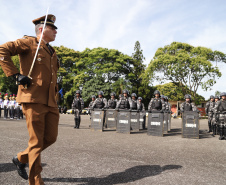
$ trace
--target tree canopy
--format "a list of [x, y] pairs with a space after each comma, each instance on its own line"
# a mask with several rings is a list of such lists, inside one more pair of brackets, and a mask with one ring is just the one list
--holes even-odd
[[218, 51], [213, 51], [210, 49], [203, 47], [195, 47], [185, 43], [173, 42], [173, 43], [157, 50], [153, 59], [148, 66], [145, 72], [144, 76], [145, 80], [157, 80], [161, 83], [165, 82], [170, 81], [177, 85], [178, 91], [182, 91], [184, 95], [185, 94], [190, 94], [196, 99], [196, 94], [199, 87], [205, 90], [211, 89], [211, 88], [216, 82], [217, 78], [221, 77], [221, 73], [218, 68], [213, 66], [212, 62], [217, 58], [219, 62], [225, 62], [225, 54]]

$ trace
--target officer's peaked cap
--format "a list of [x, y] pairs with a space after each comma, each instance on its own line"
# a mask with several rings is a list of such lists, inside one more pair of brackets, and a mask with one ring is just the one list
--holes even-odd
[[[47, 15], [46, 25], [49, 25], [55, 28], [56, 30], [57, 28], [54, 24], [56, 20], [56, 17], [54, 15], [50, 14]], [[46, 15], [45, 15], [41, 17], [33, 20], [32, 22], [36, 25], [39, 24], [44, 24]]]

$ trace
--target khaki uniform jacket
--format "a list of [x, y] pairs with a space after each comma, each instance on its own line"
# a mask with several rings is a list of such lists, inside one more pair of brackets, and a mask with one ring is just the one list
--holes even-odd
[[[44, 41], [42, 41], [36, 59], [33, 69], [31, 73], [32, 81], [31, 85], [26, 89], [21, 85], [18, 86], [17, 101], [19, 103], [38, 103], [47, 105], [51, 107], [57, 107], [56, 99], [57, 89], [57, 71], [59, 67], [59, 62], [56, 53], [52, 47], [53, 55], [51, 56], [50, 52]], [[21, 39], [19, 39], [13, 42], [8, 42], [0, 46], [0, 64], [3, 70], [7, 77], [19, 73], [23, 75], [27, 76], [30, 70], [33, 60], [38, 44], [38, 38], [26, 36]], [[20, 73], [11, 60], [11, 56], [17, 55], [19, 53], [20, 63]]]

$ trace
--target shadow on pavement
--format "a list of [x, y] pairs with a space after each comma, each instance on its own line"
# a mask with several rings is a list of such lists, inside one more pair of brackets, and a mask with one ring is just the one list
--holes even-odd
[[140, 166], [136, 166], [128, 169], [122, 172], [116, 173], [111, 174], [105, 177], [97, 177], [77, 178], [44, 178], [42, 179], [46, 182], [65, 182], [76, 183], [81, 182], [82, 185], [109, 185], [125, 183], [132, 182], [148, 177], [158, 175], [167, 170], [170, 170], [179, 169], [183, 167], [179, 165], [166, 165], [162, 167], [159, 165], [142, 165]]
[[[4, 172], [8, 172], [15, 171], [17, 170], [16, 166], [12, 163], [0, 163], [0, 173]], [[42, 167], [46, 166], [48, 164], [42, 163]]]

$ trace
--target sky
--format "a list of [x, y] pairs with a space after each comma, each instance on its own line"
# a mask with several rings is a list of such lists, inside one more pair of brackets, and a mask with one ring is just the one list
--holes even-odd
[[[148, 65], [159, 47], [163, 47], [170, 44], [175, 41], [187, 43], [196, 46], [201, 46], [226, 53], [226, 39], [225, 35], [226, 25], [226, 0], [19, 0], [0, 0], [1, 7], [0, 16], [1, 21], [0, 38], [0, 45], [8, 41], [13, 41], [26, 35], [35, 36], [33, 20], [46, 14], [47, 9], [49, 6], [49, 14], [54, 14], [56, 17], [55, 25], [58, 27], [56, 40], [51, 44], [54, 46], [64, 46], [78, 51], [82, 51], [86, 48], [94, 48], [101, 47], [111, 49], [116, 49], [123, 53], [131, 56], [134, 51], [135, 42], [139, 40], [145, 59], [144, 63]], [[208, 99], [210, 95], [214, 95], [216, 91], [226, 91], [226, 73], [224, 72], [226, 68], [226, 64], [218, 63], [217, 65], [222, 73], [222, 76], [212, 88], [213, 89], [206, 92], [199, 88], [198, 93]], [[159, 82], [154, 82], [155, 86]]]

